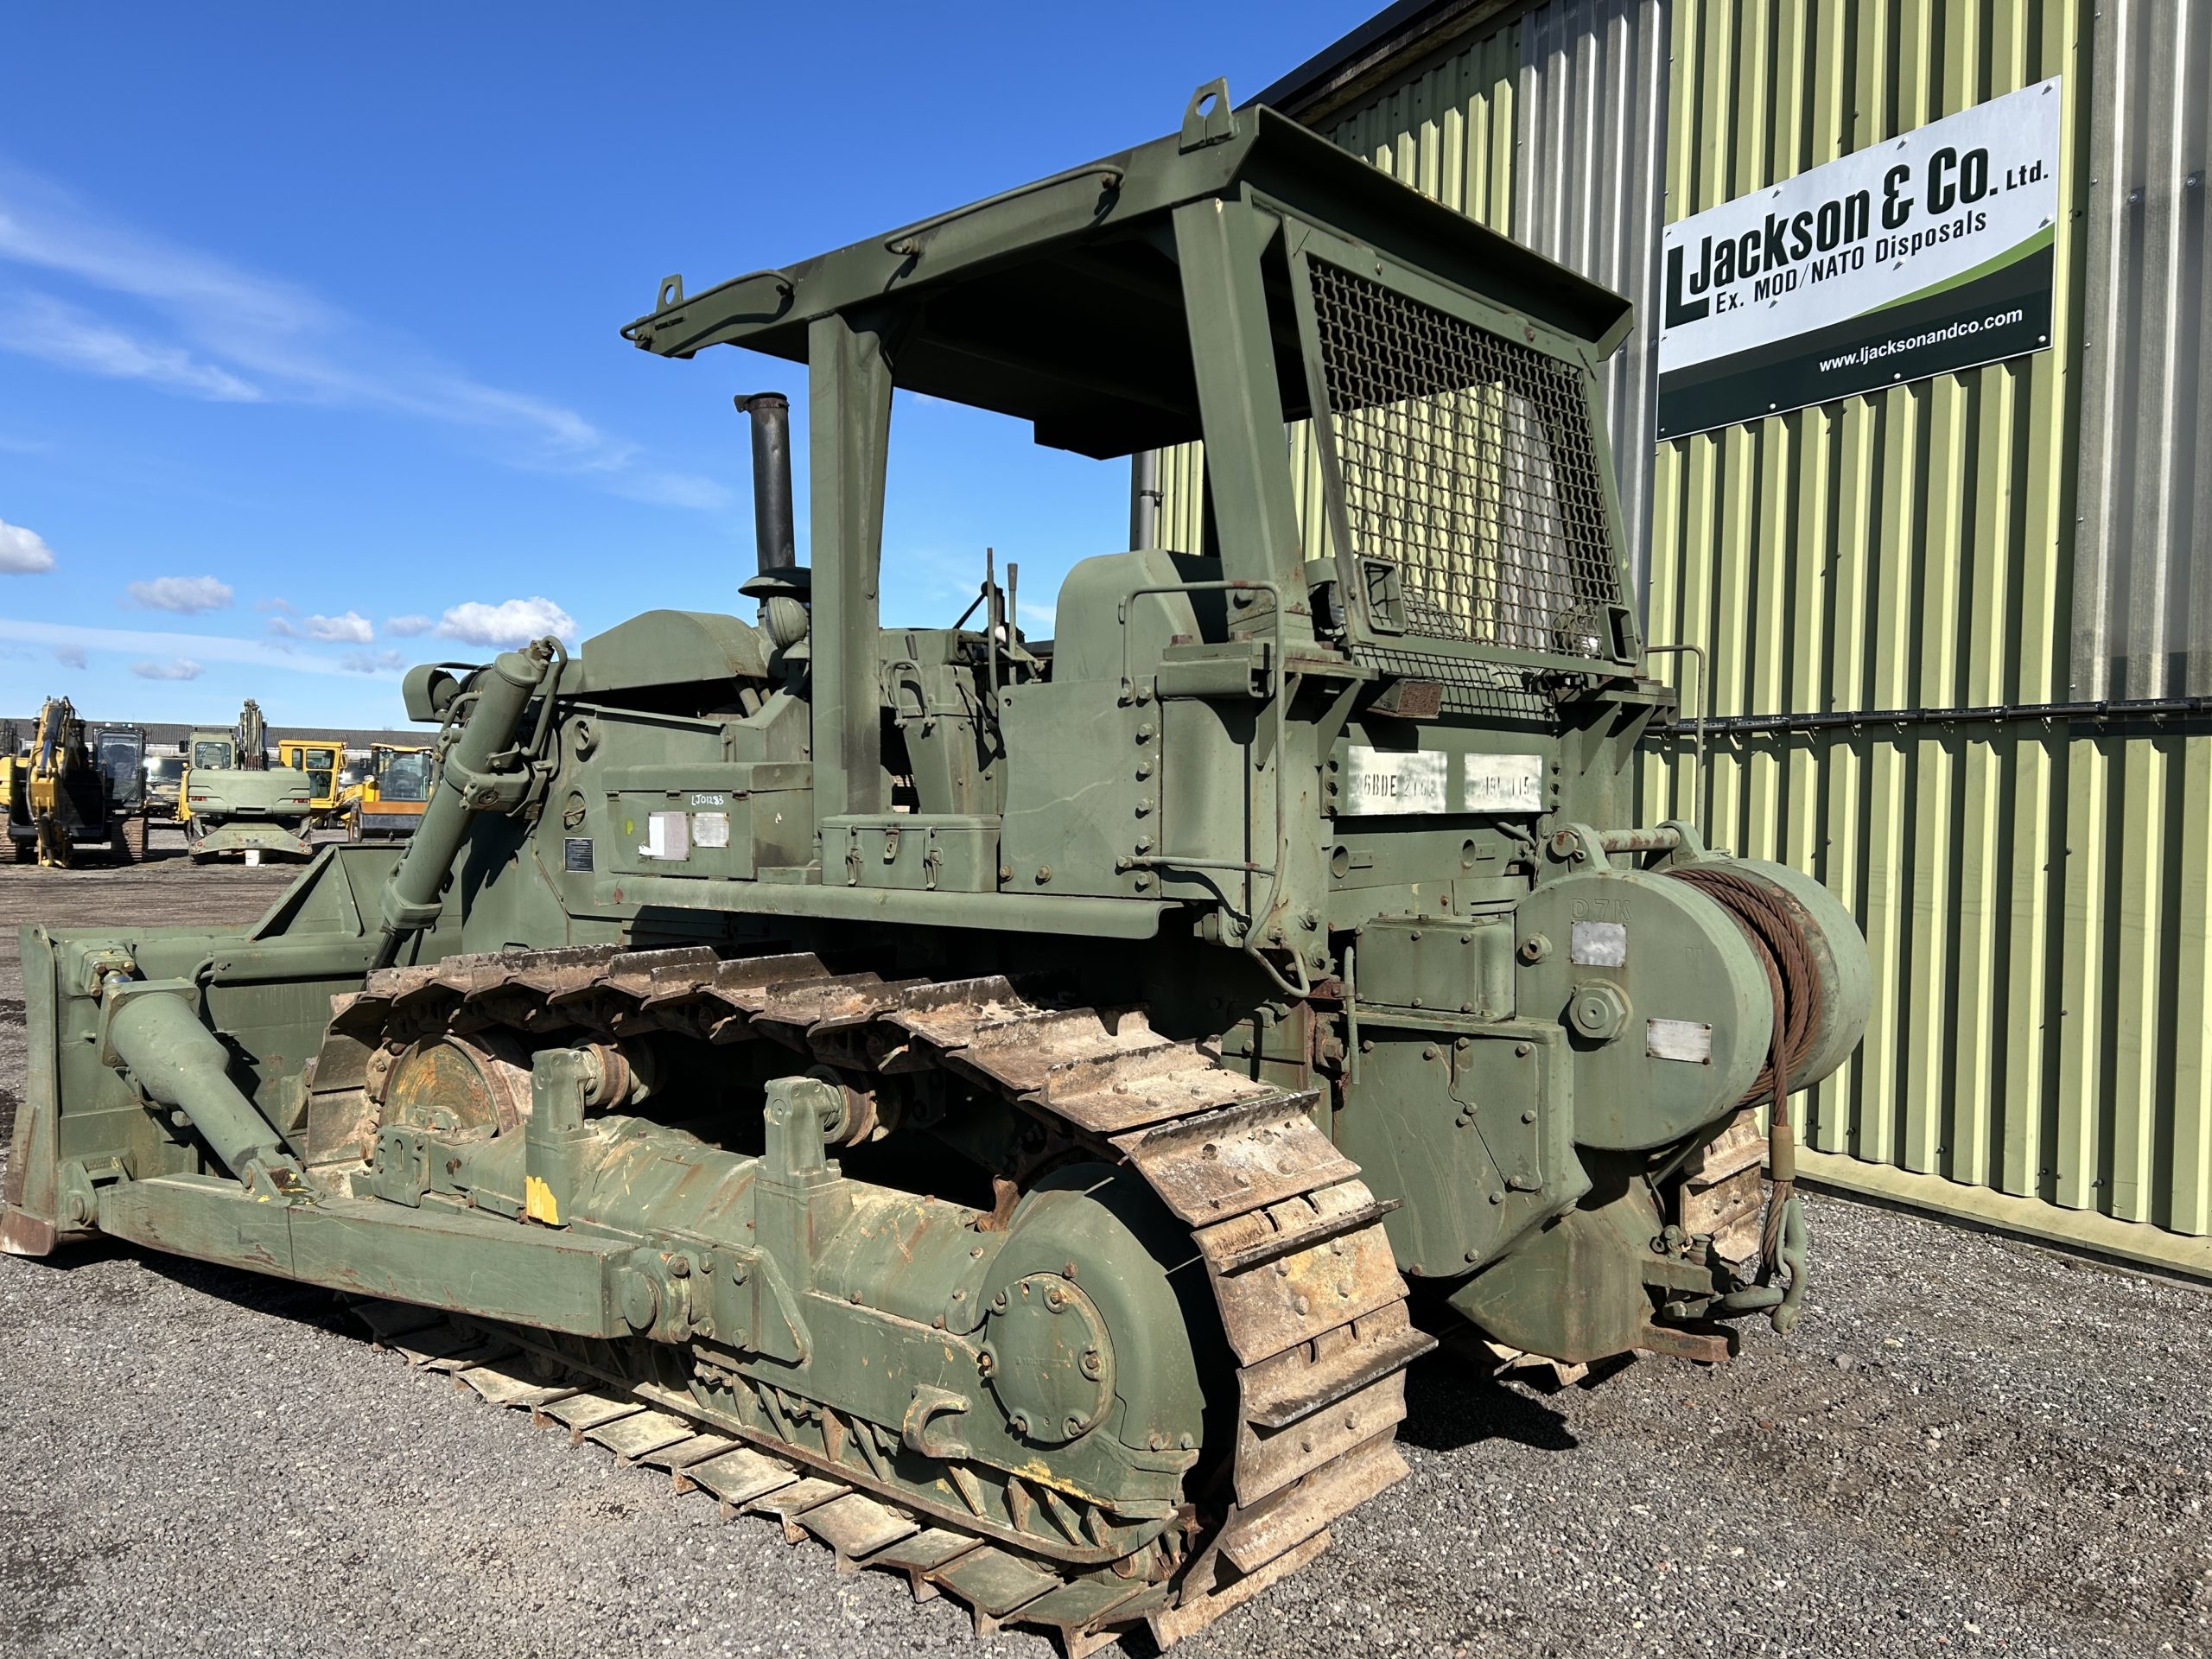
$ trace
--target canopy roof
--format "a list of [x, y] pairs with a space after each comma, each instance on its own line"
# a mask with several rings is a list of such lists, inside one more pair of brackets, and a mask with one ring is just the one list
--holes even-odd
[[[1032, 422], [1038, 442], [1105, 458], [1200, 436], [1198, 410], [1170, 215], [1184, 203], [1251, 194], [1460, 289], [1610, 353], [1630, 327], [1629, 302], [1407, 187], [1271, 109], [1251, 106], [1228, 115], [1225, 95], [1210, 115], [1195, 98], [1182, 132], [782, 269], [755, 271], [689, 296], [676, 276], [664, 283], [658, 308], [622, 330], [639, 347], [677, 358], [725, 342], [804, 363], [810, 321], [834, 313], [899, 330], [893, 360], [899, 386]], [[1306, 386], [1288, 303], [1271, 304], [1287, 419], [1305, 416]], [[1287, 282], [1280, 259], [1268, 262], [1270, 284]]]

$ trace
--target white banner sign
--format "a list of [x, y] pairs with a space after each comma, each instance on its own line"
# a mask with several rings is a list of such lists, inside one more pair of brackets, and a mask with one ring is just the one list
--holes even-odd
[[2060, 80], [2055, 77], [1953, 115], [1672, 225], [1663, 233], [1658, 436], [1673, 438], [2049, 347], [2060, 149]]

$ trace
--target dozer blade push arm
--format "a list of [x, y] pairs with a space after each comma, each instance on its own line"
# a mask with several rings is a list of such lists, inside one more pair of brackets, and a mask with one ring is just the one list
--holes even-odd
[[285, 1148], [282, 1137], [227, 1075], [231, 1055], [194, 1012], [194, 988], [188, 981], [139, 980], [118, 970], [101, 981], [100, 1047], [104, 1062], [126, 1068], [141, 1090], [158, 1105], [182, 1111], [226, 1168], [251, 1191], [268, 1198], [307, 1198], [300, 1166]]

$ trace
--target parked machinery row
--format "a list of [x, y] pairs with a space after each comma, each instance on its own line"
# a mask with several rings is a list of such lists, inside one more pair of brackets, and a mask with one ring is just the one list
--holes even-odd
[[16, 861], [67, 868], [90, 849], [126, 864], [144, 858], [151, 822], [174, 822], [184, 830], [188, 852], [200, 861], [231, 855], [304, 859], [311, 855], [313, 832], [336, 830], [350, 840], [404, 841], [419, 822], [433, 785], [430, 747], [375, 742], [360, 762], [351, 761], [344, 739], [283, 739], [270, 765], [266, 727], [257, 703], [248, 699], [235, 727], [193, 730], [175, 753], [151, 753], [143, 725], [86, 722], [67, 699], [52, 699], [41, 708], [28, 745], [11, 721], [0, 729], [0, 797]]

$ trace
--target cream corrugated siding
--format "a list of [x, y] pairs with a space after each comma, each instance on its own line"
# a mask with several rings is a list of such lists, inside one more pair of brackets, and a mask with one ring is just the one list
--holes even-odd
[[2075, 619], [2074, 694], [2085, 699], [2212, 694], [2212, 0], [2100, 0], [2093, 29], [2098, 66], [2087, 168], [2079, 592]]

